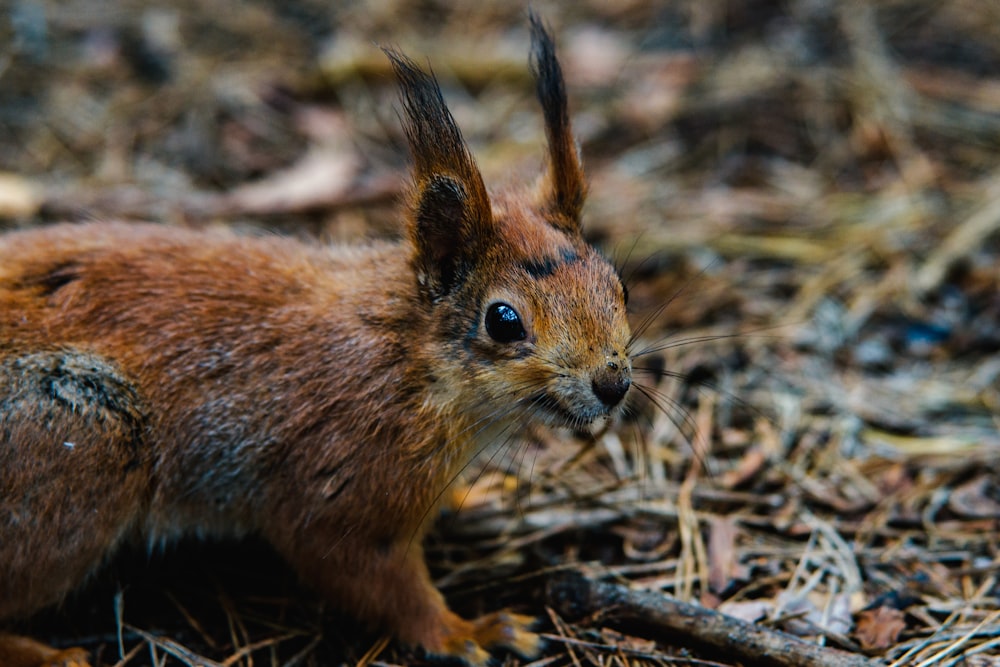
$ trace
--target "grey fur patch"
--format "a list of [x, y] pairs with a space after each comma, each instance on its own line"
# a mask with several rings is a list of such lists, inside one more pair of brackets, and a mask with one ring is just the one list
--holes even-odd
[[100, 356], [72, 349], [61, 349], [0, 358], [0, 425], [10, 425], [16, 420], [32, 419], [44, 428], [55, 429], [69, 420], [98, 431], [117, 427], [127, 435], [125, 440], [130, 452], [129, 460], [137, 462], [145, 437], [147, 420], [143, 402], [137, 390], [117, 365]]

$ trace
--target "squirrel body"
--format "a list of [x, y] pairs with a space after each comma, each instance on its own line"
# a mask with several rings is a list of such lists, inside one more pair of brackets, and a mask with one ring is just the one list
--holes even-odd
[[[528, 618], [502, 611], [469, 622], [452, 613], [430, 582], [420, 545], [444, 491], [480, 449], [529, 423], [582, 427], [617, 410], [631, 383], [623, 286], [614, 270], [580, 235], [579, 215], [585, 188], [568, 121], [563, 83], [549, 35], [532, 15], [534, 61], [549, 139], [549, 167], [535, 186], [489, 195], [433, 80], [403, 56], [387, 50], [403, 89], [407, 133], [415, 163], [404, 241], [324, 248], [285, 238], [130, 223], [63, 224], [0, 236], [0, 620], [22, 618], [65, 597], [126, 542], [168, 543], [182, 536], [263, 536], [322, 596], [407, 643], [478, 666], [497, 645], [531, 656], [539, 647]], [[79, 653], [63, 654], [21, 637], [0, 634], [0, 665], [85, 664]]]

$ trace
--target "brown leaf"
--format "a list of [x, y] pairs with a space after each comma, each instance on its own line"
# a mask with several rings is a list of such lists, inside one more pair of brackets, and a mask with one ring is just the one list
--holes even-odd
[[719, 593], [726, 589], [732, 579], [738, 567], [738, 558], [736, 550], [737, 525], [732, 519], [719, 517], [711, 519], [708, 546], [709, 572], [709, 588], [714, 592]]
[[747, 451], [734, 468], [728, 471], [720, 477], [720, 484], [723, 488], [732, 489], [747, 483], [755, 478], [767, 463], [767, 454], [761, 447], [753, 446]]
[[242, 185], [229, 193], [228, 202], [232, 211], [242, 214], [271, 214], [305, 210], [322, 206], [328, 206], [349, 195], [358, 188], [358, 177], [363, 163], [357, 154], [340, 150], [314, 150], [306, 155], [297, 163], [284, 170], [273, 173], [259, 181]]
[[605, 627], [600, 630], [601, 638], [603, 642], [609, 645], [632, 651], [652, 654], [656, 649], [656, 641], [629, 635], [618, 632], [610, 628]]
[[989, 477], [984, 476], [972, 480], [954, 489], [949, 498], [949, 507], [960, 516], [976, 518], [995, 518], [1000, 517], [1000, 492], [994, 482]]
[[6, 218], [27, 217], [36, 213], [41, 203], [41, 197], [40, 188], [28, 179], [15, 174], [0, 172], [0, 218]]
[[725, 602], [718, 607], [718, 611], [730, 616], [744, 621], [750, 623], [754, 623], [762, 620], [768, 617], [772, 612], [774, 608], [773, 602], [762, 600], [749, 600], [751, 601], [731, 602]]
[[874, 609], [862, 611], [859, 615], [855, 635], [862, 647], [867, 650], [880, 650], [888, 648], [896, 643], [900, 634], [905, 628], [904, 613], [900, 610], [883, 606]]

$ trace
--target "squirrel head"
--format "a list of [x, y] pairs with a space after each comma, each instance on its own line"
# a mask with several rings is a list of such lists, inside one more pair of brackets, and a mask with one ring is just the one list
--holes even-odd
[[548, 149], [546, 168], [535, 186], [491, 196], [433, 77], [404, 56], [386, 49], [402, 89], [405, 129], [414, 161], [408, 224], [412, 264], [423, 306], [430, 310], [433, 367], [446, 367], [434, 380], [444, 401], [487, 422], [537, 421], [560, 426], [583, 427], [619, 408], [632, 382], [624, 286], [612, 265], [582, 238], [580, 216], [587, 189], [577, 145], [571, 131], [565, 86], [551, 37], [535, 14], [531, 14], [532, 38], [531, 63], [544, 116]]

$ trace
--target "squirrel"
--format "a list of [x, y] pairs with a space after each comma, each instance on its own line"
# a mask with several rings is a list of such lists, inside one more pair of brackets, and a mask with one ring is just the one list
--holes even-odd
[[[613, 265], [581, 235], [581, 211], [587, 188], [569, 117], [565, 85], [552, 38], [538, 17], [531, 13], [531, 65], [544, 117], [548, 151], [542, 175], [532, 184], [490, 193], [433, 77], [394, 49], [384, 49], [401, 87], [402, 119], [413, 162], [402, 241], [323, 247], [287, 238], [242, 236], [230, 231], [184, 229], [148, 223], [92, 222], [9, 232], [0, 237], [0, 621], [22, 619], [63, 599], [127, 543], [164, 544], [187, 535], [217, 537], [261, 536], [324, 598], [409, 645], [474, 666], [487, 664], [492, 649], [504, 648], [530, 658], [541, 650], [531, 617], [503, 610], [469, 621], [452, 612], [430, 580], [420, 544], [446, 489], [481, 448], [528, 424], [581, 428], [621, 411], [632, 377], [625, 289]], [[26, 637], [0, 634], [0, 666], [87, 665], [88, 657], [80, 648], [58, 651]]]

